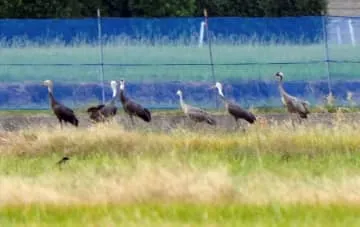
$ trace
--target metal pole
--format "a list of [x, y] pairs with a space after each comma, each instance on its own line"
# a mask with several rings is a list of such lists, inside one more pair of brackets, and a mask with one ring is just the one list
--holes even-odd
[[323, 18], [323, 36], [325, 47], [324, 54], [326, 67], [326, 71], [328, 79], [328, 85], [329, 95], [332, 95], [331, 79], [330, 72], [329, 51], [328, 46], [328, 42], [327, 25], [327, 15], [324, 15]]
[[352, 19], [350, 17], [348, 20], [348, 24], [351, 41], [353, 47], [354, 46], [356, 45], [355, 33], [354, 30], [352, 23]]
[[98, 7], [97, 11], [97, 15], [98, 33], [98, 42], [100, 54], [100, 76], [102, 91], [102, 104], [105, 103], [105, 99], [104, 84], [104, 72], [103, 55], [103, 49], [102, 38], [101, 21], [101, 17], [100, 10]]
[[[213, 56], [212, 51], [211, 38], [209, 34], [208, 18], [208, 14], [206, 9], [204, 9], [204, 18], [206, 30], [206, 35], [208, 39], [209, 54], [210, 58], [211, 70], [213, 83], [215, 84], [216, 83], [215, 70], [214, 72]], [[216, 107], [218, 110], [218, 100], [217, 96], [215, 96], [215, 101]]]

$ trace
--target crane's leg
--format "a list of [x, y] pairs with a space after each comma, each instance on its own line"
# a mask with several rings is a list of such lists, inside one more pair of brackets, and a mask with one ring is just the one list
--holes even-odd
[[238, 119], [235, 118], [236, 124], [234, 129], [236, 132], [237, 128], [238, 130], [240, 126], [238, 120]]
[[302, 118], [298, 115], [298, 121], [300, 125], [301, 125], [303, 121], [302, 122]]
[[296, 118], [296, 116], [292, 113], [290, 113], [290, 120], [293, 127], [295, 130], [296, 125], [295, 124], [296, 119], [294, 119], [294, 116]]
[[235, 131], [239, 129], [241, 129], [241, 131], [246, 132], [245, 128], [243, 126], [242, 128], [241, 122], [240, 124], [238, 119], [234, 119], [236, 120]]
[[190, 124], [190, 129], [192, 130], [196, 130], [198, 123], [196, 120], [190, 118], [190, 122], [191, 120], [192, 124]]
[[196, 128], [198, 124], [197, 125], [198, 122], [197, 121], [193, 121], [192, 128], [191, 126], [192, 130], [196, 130]]
[[133, 120], [133, 115], [130, 115], [131, 122], [133, 127], [135, 126], [134, 119]]
[[63, 129], [63, 123], [61, 119], [60, 118], [58, 119], [60, 124], [60, 129]]

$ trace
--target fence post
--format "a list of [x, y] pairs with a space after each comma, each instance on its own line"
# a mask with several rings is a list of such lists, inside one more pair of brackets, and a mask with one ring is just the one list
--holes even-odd
[[199, 40], [198, 46], [201, 47], [203, 46], [204, 32], [205, 27], [205, 23], [203, 20], [200, 24]]
[[354, 29], [352, 24], [352, 20], [350, 17], [348, 20], [348, 25], [350, 36], [351, 41], [352, 45], [353, 46], [357, 45], [356, 44], [356, 41], [354, 33]]
[[338, 45], [340, 45], [344, 42], [342, 42], [341, 29], [339, 25], [336, 25], [337, 40]]
[[104, 71], [103, 54], [103, 49], [102, 36], [101, 21], [101, 17], [100, 10], [98, 7], [97, 12], [97, 16], [98, 34], [98, 40], [100, 59], [100, 76], [102, 91], [102, 104], [106, 103], [105, 102], [104, 82]]
[[327, 21], [328, 17], [327, 15], [323, 15], [322, 17], [323, 27], [323, 31], [324, 49], [324, 60], [326, 67], [325, 69], [326, 71], [328, 82], [328, 87], [329, 95], [332, 95], [331, 79], [330, 72], [329, 52], [328, 45], [328, 38]]
[[[204, 9], [204, 19], [206, 31], [206, 35], [208, 40], [209, 52], [210, 61], [211, 67], [212, 79], [214, 85], [216, 81], [216, 80], [213, 61], [212, 49], [211, 42], [211, 38], [209, 34], [208, 17], [207, 11], [208, 10]], [[218, 108], [218, 98], [216, 94], [215, 99], [215, 104], [217, 110]]]

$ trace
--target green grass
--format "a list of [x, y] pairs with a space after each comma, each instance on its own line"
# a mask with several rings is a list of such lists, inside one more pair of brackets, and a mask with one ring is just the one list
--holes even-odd
[[[281, 70], [286, 73], [288, 80], [312, 80], [327, 79], [325, 63], [286, 65], [269, 65], [264, 63], [273, 62], [297, 62], [320, 61], [324, 59], [324, 45], [281, 45], [214, 43], [213, 48], [214, 64], [231, 64], [253, 62], [261, 63], [258, 65], [242, 65], [226, 66], [216, 65], [215, 69], [217, 80], [259, 79], [268, 80], [274, 72]], [[178, 44], [158, 44], [154, 46], [148, 46], [144, 44], [127, 44], [123, 42], [107, 43], [104, 49], [104, 63], [109, 64], [207, 64], [210, 62], [207, 47], [199, 48], [195, 46], [186, 46]], [[83, 44], [72, 47], [58, 46], [58, 45], [42, 47], [29, 45], [25, 47], [5, 47], [1, 49], [2, 55], [1, 64], [68, 64], [94, 64], [99, 63], [99, 51], [97, 47]], [[104, 66], [105, 79], [110, 79], [122, 77], [132, 81], [212, 81], [210, 66], [156, 66]], [[0, 79], [7, 82], [40, 81], [48, 79], [77, 82], [99, 81], [99, 66], [75, 66], [1, 66], [0, 71]], [[352, 79], [357, 78], [357, 73], [360, 69], [359, 64], [347, 63], [331, 63], [330, 68], [332, 79]], [[358, 60], [358, 49], [351, 46], [331, 46], [330, 54], [332, 60]]]
[[[62, 130], [42, 127], [15, 132], [0, 132], [0, 218], [3, 225], [12, 226], [155, 226], [238, 226], [358, 226], [360, 209], [358, 197], [360, 162], [360, 142], [358, 135], [359, 123], [348, 120], [338, 111], [331, 127], [319, 123], [294, 127], [287, 121], [276, 125], [261, 118], [245, 132], [236, 132], [204, 127], [201, 131], [192, 131], [177, 127], [167, 133], [136, 129], [127, 131], [120, 125], [99, 125], [88, 128], [66, 128]], [[66, 154], [71, 159], [61, 167], [55, 164]]]
[[0, 209], [0, 213], [2, 224], [6, 226], [95, 226], [282, 226], [286, 227], [293, 226], [358, 226], [360, 222], [359, 216], [360, 210], [358, 206], [335, 205], [325, 206], [317, 206], [297, 205], [283, 206], [276, 204], [265, 206], [228, 204], [224, 205], [169, 204], [138, 204], [134, 205], [125, 205], [121, 206], [117, 205], [79, 206], [72, 207], [64, 206], [41, 206], [15, 207]]

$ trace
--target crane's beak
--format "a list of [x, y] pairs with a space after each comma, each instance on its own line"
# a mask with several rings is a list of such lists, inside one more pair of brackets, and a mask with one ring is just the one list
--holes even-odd
[[208, 90], [212, 90], [212, 89], [216, 88], [216, 85], [211, 86]]

